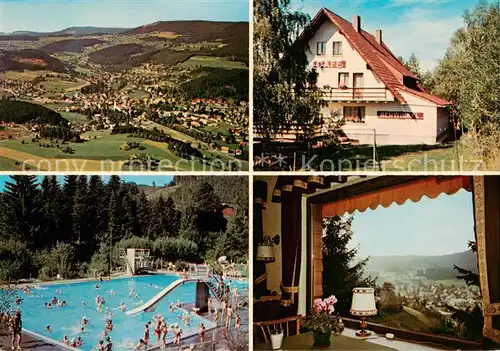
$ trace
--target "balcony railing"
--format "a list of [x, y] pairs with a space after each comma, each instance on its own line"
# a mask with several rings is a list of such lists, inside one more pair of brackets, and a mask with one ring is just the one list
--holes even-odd
[[337, 87], [337, 88], [322, 88], [323, 98], [328, 100], [347, 101], [386, 101], [390, 98], [390, 94], [388, 94], [386, 88], [344, 88]]

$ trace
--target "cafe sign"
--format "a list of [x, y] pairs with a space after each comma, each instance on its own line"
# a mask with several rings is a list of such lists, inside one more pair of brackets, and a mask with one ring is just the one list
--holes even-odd
[[377, 114], [378, 118], [385, 119], [408, 119], [423, 120], [424, 118], [424, 113], [420, 112], [414, 113], [410, 112], [388, 111], [377, 111]]
[[346, 68], [346, 62], [345, 60], [339, 61], [322, 60], [320, 61], [313, 61], [312, 64], [313, 68]]

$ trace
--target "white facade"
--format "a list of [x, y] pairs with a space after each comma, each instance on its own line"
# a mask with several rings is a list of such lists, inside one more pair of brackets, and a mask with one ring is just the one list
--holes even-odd
[[[395, 78], [401, 80], [397, 87], [388, 88], [382, 80], [369, 66], [363, 57], [332, 21], [324, 21], [310, 38], [308, 42], [309, 49], [307, 55], [310, 69], [315, 69], [317, 73], [317, 86], [324, 90], [324, 98], [328, 104], [321, 112], [326, 122], [333, 115], [340, 116], [345, 120], [342, 129], [353, 143], [372, 144], [376, 141], [378, 145], [436, 144], [449, 127], [446, 109], [429, 99], [412, 94], [403, 84], [403, 75], [387, 61], [380, 59]], [[406, 103], [400, 103], [393, 93], [396, 88]], [[376, 48], [371, 49], [376, 53]]]

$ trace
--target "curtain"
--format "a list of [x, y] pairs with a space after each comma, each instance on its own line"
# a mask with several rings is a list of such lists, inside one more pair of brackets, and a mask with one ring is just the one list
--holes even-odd
[[497, 348], [500, 344], [500, 215], [500, 176], [479, 176], [474, 178], [474, 207], [477, 250], [483, 313], [484, 319], [483, 336], [489, 340], [486, 344], [490, 347]]
[[388, 207], [394, 203], [400, 205], [404, 203], [409, 199], [417, 203], [424, 195], [432, 199], [443, 193], [450, 195], [455, 193], [463, 188], [471, 192], [471, 177], [467, 176], [459, 176], [455, 177], [427, 177], [408, 182], [401, 184], [389, 186], [384, 189], [379, 189], [351, 197], [342, 199], [323, 205], [323, 217], [332, 217], [336, 215], [342, 215], [346, 213], [352, 213], [357, 210], [363, 212], [369, 208], [373, 210], [379, 206]]

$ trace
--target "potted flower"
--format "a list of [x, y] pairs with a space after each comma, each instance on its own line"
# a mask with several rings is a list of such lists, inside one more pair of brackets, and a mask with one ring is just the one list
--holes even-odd
[[331, 333], [339, 334], [344, 330], [344, 326], [342, 320], [339, 316], [334, 314], [334, 304], [338, 301], [334, 295], [324, 299], [319, 298], [314, 300], [312, 311], [305, 324], [305, 327], [313, 331], [314, 337], [314, 347], [322, 348], [330, 346]]
[[280, 324], [278, 325], [273, 325], [270, 331], [271, 346], [273, 350], [277, 350], [281, 348], [284, 335]]

